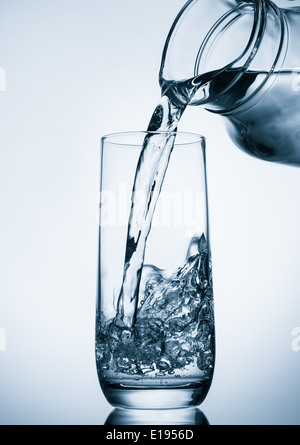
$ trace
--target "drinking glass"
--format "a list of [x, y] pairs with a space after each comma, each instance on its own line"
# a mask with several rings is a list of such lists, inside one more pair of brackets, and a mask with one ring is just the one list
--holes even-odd
[[[104, 136], [101, 141], [98, 285], [96, 308], [96, 364], [100, 385], [108, 402], [115, 407], [150, 410], [184, 408], [200, 405], [208, 393], [212, 380], [215, 361], [215, 333], [212, 274], [209, 234], [205, 151], [205, 138], [197, 134], [179, 132], [174, 134], [159, 132], [124, 132]], [[132, 291], [128, 304], [135, 308], [130, 323], [124, 315], [126, 303], [121, 292], [128, 253], [137, 247], [128, 235], [128, 224], [134, 224], [131, 212], [133, 208], [144, 211], [145, 188], [140, 177], [140, 189], [133, 189], [138, 172], [137, 168], [145, 139], [153, 136], [163, 139], [172, 136], [175, 141], [161, 187], [157, 191], [155, 175], [149, 201], [154, 200], [156, 204], [148, 229], [142, 266], [138, 271], [138, 287]]]

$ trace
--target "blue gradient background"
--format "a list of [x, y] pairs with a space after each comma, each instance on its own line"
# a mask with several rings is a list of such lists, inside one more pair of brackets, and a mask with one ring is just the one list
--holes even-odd
[[[116, 0], [112, 2], [97, 0], [0, 0], [0, 66], [6, 70], [6, 92], [0, 92], [0, 326], [6, 333], [6, 351], [0, 351], [0, 424], [103, 424], [112, 408], [104, 399], [98, 384], [94, 362], [94, 323], [97, 259], [97, 201], [99, 162], [99, 139], [103, 134], [116, 131], [145, 129], [159, 97], [158, 74], [162, 49], [168, 30], [184, 0]], [[226, 133], [221, 119], [197, 108], [189, 108], [181, 122], [180, 130], [203, 133], [207, 139], [208, 172], [217, 336], [217, 352], [216, 369], [212, 388], [201, 408], [211, 424], [300, 424], [300, 353], [292, 349], [292, 330], [300, 324], [300, 206], [299, 201], [300, 173], [298, 169], [269, 164], [249, 157], [235, 148]]]

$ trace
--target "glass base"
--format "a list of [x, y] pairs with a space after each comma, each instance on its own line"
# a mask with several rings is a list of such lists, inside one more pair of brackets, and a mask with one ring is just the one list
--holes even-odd
[[176, 409], [199, 406], [203, 401], [208, 393], [209, 385], [201, 383], [199, 384], [188, 383], [184, 385], [176, 386], [169, 385], [163, 388], [160, 386], [128, 386], [125, 384], [120, 383], [102, 382], [101, 384], [102, 390], [107, 400], [112, 406], [122, 408], [149, 410]]

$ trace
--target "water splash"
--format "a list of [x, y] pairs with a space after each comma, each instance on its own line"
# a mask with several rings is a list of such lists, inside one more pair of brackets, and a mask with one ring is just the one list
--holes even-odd
[[188, 250], [189, 254], [197, 248], [197, 253], [188, 257], [184, 265], [169, 277], [165, 277], [164, 272], [153, 266], [144, 266], [144, 286], [141, 290], [140, 306], [137, 311], [135, 323], [130, 327], [119, 317], [109, 320], [102, 319], [97, 328], [97, 338], [96, 351], [98, 370], [103, 376], [120, 374], [139, 377], [153, 377], [178, 374], [179, 376], [193, 367], [201, 371], [203, 376], [210, 376], [213, 368], [214, 354], [214, 319], [211, 268], [208, 246], [204, 235], [199, 238], [194, 238]]

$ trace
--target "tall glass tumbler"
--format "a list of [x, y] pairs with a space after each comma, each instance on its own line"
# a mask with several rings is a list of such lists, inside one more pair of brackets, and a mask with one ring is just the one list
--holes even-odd
[[[136, 409], [169, 409], [182, 408], [200, 405], [208, 393], [212, 380], [215, 361], [215, 335], [212, 275], [209, 235], [205, 149], [205, 140], [201, 135], [186, 133], [174, 133], [175, 141], [160, 188], [157, 179], [153, 181], [150, 198], [145, 199], [146, 188], [140, 173], [140, 190], [136, 187], [137, 166], [141, 156], [145, 137], [154, 136], [163, 139], [171, 133], [127, 132], [104, 136], [101, 141], [100, 207], [99, 222], [99, 268], [96, 316], [96, 363], [99, 380], [103, 393], [110, 404], [117, 407]], [[128, 257], [137, 247], [143, 232], [141, 227], [135, 240], [128, 237], [129, 226], [135, 223], [131, 210], [136, 209], [135, 215], [145, 213], [144, 202], [155, 202], [154, 210], [146, 232], [142, 263], [136, 272], [137, 282], [132, 280], [132, 295], [123, 297], [124, 277], [132, 265], [128, 266]], [[131, 317], [126, 316], [129, 307], [131, 311]]]

